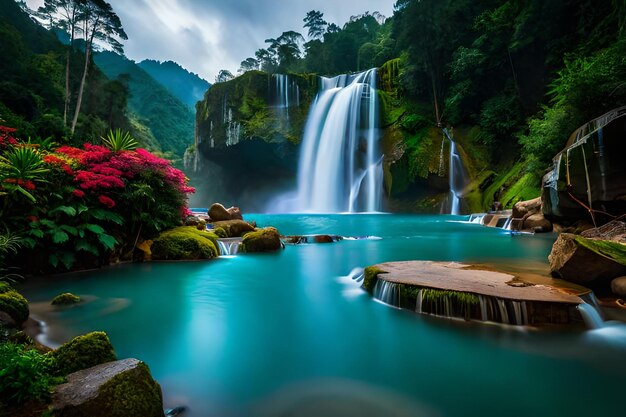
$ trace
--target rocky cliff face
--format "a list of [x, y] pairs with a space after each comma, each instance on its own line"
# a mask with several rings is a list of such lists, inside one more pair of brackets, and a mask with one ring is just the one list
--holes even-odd
[[295, 183], [295, 175], [297, 171], [298, 149], [310, 104], [317, 92], [318, 76], [295, 74], [284, 75], [250, 71], [230, 81], [213, 85], [196, 107], [196, 123], [195, 144], [185, 154], [185, 167], [197, 189], [197, 194], [192, 201], [192, 205], [205, 206], [214, 200], [244, 206], [249, 210], [264, 210], [266, 201], [270, 196]]
[[560, 222], [569, 223], [584, 218], [591, 220], [588, 213], [594, 213], [595, 221], [602, 223], [626, 213], [626, 167], [623, 160], [626, 153], [626, 107], [621, 107], [593, 120], [576, 130], [567, 142], [566, 148], [555, 157], [553, 170], [544, 176], [542, 198], [544, 203], [543, 210], [545, 215]]

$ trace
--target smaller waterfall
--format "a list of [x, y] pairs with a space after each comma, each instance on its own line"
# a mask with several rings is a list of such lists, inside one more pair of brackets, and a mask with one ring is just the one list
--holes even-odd
[[583, 302], [576, 307], [580, 313], [585, 323], [589, 328], [594, 329], [605, 327], [605, 322], [603, 313], [598, 303], [594, 293], [590, 291], [590, 293], [579, 296]]
[[217, 240], [219, 248], [220, 254], [222, 256], [226, 256], [235, 255], [238, 253], [241, 242], [241, 238], [223, 238]]
[[443, 131], [450, 142], [449, 167], [450, 201], [450, 214], [457, 215], [461, 214], [461, 206], [462, 192], [467, 184], [467, 175], [460, 156], [458, 152], [457, 145], [452, 136], [445, 127]]
[[378, 279], [374, 287], [373, 292], [373, 297], [382, 302], [389, 305], [396, 307], [400, 307], [400, 288], [398, 284], [380, 279]]
[[300, 104], [300, 92], [299, 87], [295, 80], [291, 79], [289, 75], [283, 74], [273, 74], [274, 82], [274, 102], [276, 107], [283, 109], [287, 109], [291, 107], [298, 107]]

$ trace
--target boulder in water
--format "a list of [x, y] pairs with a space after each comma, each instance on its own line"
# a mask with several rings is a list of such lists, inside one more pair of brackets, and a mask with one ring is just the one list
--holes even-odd
[[208, 213], [209, 216], [213, 222], [220, 221], [231, 220], [231, 215], [227, 209], [223, 205], [219, 203], [215, 203], [210, 206]]
[[275, 251], [281, 249], [282, 245], [280, 238], [280, 235], [277, 229], [273, 227], [268, 227], [261, 229], [245, 234], [242, 241], [241, 248], [243, 252], [260, 252]]
[[527, 230], [535, 232], [549, 232], [553, 230], [553, 226], [551, 222], [545, 218], [542, 212], [542, 201], [540, 196], [534, 199], [519, 202], [514, 205], [512, 213], [511, 230]]
[[160, 386], [152, 377], [148, 368], [144, 363], [136, 359], [131, 358], [118, 361], [109, 362], [70, 374], [67, 378], [67, 382], [56, 387], [53, 395], [52, 412], [57, 417], [80, 417], [84, 416], [97, 417], [124, 416], [163, 417], [162, 395]]
[[227, 210], [230, 215], [230, 219], [235, 220], [235, 219], [242, 220], [243, 220], [243, 218], [239, 207], [231, 206], [231, 207], [227, 209]]
[[626, 274], [626, 245], [618, 242], [608, 240], [590, 239], [577, 235], [562, 233], [555, 242], [549, 257], [551, 271], [553, 275], [572, 282], [584, 284], [605, 282], [613, 278]]
[[218, 236], [223, 237], [242, 237], [245, 233], [254, 231], [255, 229], [253, 225], [247, 222], [240, 220], [234, 219], [236, 220], [217, 221], [213, 223], [214, 230], [220, 229], [219, 228], [223, 229], [223, 232], [219, 232]]
[[616, 278], [611, 281], [611, 291], [615, 294], [619, 296], [626, 297], [626, 276], [623, 276]]

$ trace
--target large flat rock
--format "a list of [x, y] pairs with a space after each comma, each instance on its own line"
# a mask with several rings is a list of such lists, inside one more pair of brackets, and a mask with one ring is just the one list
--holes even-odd
[[402, 261], [377, 264], [373, 266], [381, 271], [377, 278], [390, 282], [406, 284], [429, 288], [473, 293], [513, 300], [574, 304], [580, 304], [584, 302], [576, 295], [569, 294], [549, 285], [521, 285], [514, 275], [491, 270], [481, 269], [477, 266], [454, 262], [412, 261]]

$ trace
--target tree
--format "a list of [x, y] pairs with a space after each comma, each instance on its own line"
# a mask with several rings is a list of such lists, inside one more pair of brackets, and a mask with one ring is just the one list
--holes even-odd
[[244, 73], [248, 71], [259, 70], [260, 61], [254, 58], [250, 57], [242, 61], [238, 72], [240, 73]]
[[267, 49], [262, 48], [255, 52], [255, 56], [259, 63], [261, 70], [268, 72], [273, 72], [277, 64], [275, 51], [271, 51]]
[[275, 39], [271, 38], [264, 41], [270, 44], [269, 51], [274, 52], [278, 62], [278, 70], [286, 70], [293, 66], [296, 61], [300, 59], [302, 54], [301, 45], [304, 39], [300, 33], [293, 31], [282, 32], [282, 35]]
[[305, 23], [303, 27], [308, 29], [308, 35], [310, 39], [321, 39], [325, 33], [325, 29], [328, 24], [323, 18], [323, 13], [319, 11], [311, 10], [307, 14], [303, 20]]
[[72, 53], [74, 50], [74, 42], [76, 35], [79, 30], [79, 13], [84, 1], [80, 0], [44, 0], [44, 5], [39, 8], [35, 15], [38, 18], [51, 30], [58, 29], [62, 30], [69, 35], [69, 42], [66, 54], [65, 83], [64, 109], [63, 124], [67, 127], [67, 116], [69, 111], [70, 99], [70, 61]]
[[117, 15], [113, 10], [111, 5], [103, 0], [82, 0], [84, 3], [80, 10], [80, 21], [82, 24], [81, 32], [82, 31], [85, 44], [85, 63], [81, 81], [75, 110], [70, 133], [74, 133], [80, 110], [91, 57], [94, 39], [102, 43], [109, 46], [116, 52], [123, 54], [123, 47], [118, 39], [126, 40], [127, 36]]
[[229, 70], [223, 69], [219, 71], [219, 72], [215, 79], [215, 83], [225, 82], [230, 80], [234, 78], [234, 76]]

